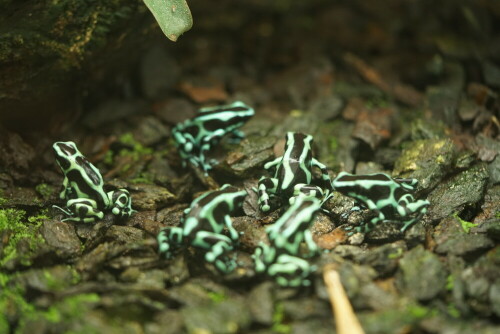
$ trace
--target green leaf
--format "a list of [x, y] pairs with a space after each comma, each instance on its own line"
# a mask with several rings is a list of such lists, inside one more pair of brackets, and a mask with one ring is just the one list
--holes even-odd
[[164, 34], [172, 41], [176, 41], [181, 34], [187, 31], [192, 27], [193, 21], [190, 10], [185, 0], [144, 0], [144, 2], [154, 16]]

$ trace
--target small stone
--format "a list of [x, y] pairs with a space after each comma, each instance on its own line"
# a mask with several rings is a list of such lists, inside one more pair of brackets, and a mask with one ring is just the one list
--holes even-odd
[[285, 300], [281, 302], [283, 306], [285, 315], [292, 319], [299, 320], [303, 320], [313, 318], [327, 318], [331, 315], [331, 311], [329, 305], [324, 301], [316, 299], [302, 297], [304, 298], [297, 298]]
[[491, 285], [489, 293], [489, 297], [493, 312], [497, 315], [495, 316], [500, 316], [500, 280], [498, 279], [497, 279], [494, 284]]
[[107, 240], [110, 240], [119, 244], [128, 244], [139, 243], [143, 241], [146, 236], [143, 230], [128, 226], [112, 225], [106, 232], [105, 236]]
[[247, 298], [247, 303], [250, 312], [254, 321], [259, 323], [265, 325], [269, 326], [273, 324], [274, 302], [274, 292], [273, 294], [274, 284], [271, 282], [265, 282], [260, 284], [251, 290]]
[[377, 243], [381, 243], [390, 242], [401, 239], [404, 234], [400, 230], [402, 226], [400, 222], [392, 222], [384, 222], [379, 224], [372, 230], [365, 235], [365, 240], [368, 242]]
[[75, 231], [75, 228], [73, 224], [59, 221], [50, 220], [44, 222], [40, 230], [40, 232], [44, 238], [48, 246], [61, 258], [68, 258], [73, 257], [81, 253], [81, 243]]
[[355, 174], [363, 174], [382, 173], [387, 173], [386, 169], [385, 171], [382, 165], [375, 162], [369, 161], [371, 162], [357, 162], [356, 167]]
[[478, 164], [454, 176], [447, 181], [438, 185], [434, 191], [427, 198], [431, 205], [427, 214], [430, 220], [434, 221], [438, 221], [454, 213], [460, 213], [464, 208], [473, 206], [482, 199], [484, 191], [488, 178], [488, 174], [484, 164]]
[[[436, 296], [445, 288], [447, 277], [447, 273], [443, 265], [440, 261], [438, 257], [431, 252], [424, 249], [423, 246], [419, 245], [406, 253], [399, 261], [400, 269], [396, 277], [398, 285], [407, 295], [420, 301], [430, 300]], [[423, 279], [423, 273], [425, 273], [425, 279]]]
[[329, 95], [327, 96], [321, 96], [312, 100], [310, 104], [309, 111], [313, 114], [319, 119], [323, 121], [331, 120], [339, 116], [341, 111], [344, 104], [343, 100], [339, 96], [333, 95]]

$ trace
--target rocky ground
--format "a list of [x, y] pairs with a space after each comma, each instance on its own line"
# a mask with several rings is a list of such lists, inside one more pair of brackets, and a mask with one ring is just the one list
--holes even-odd
[[[500, 329], [500, 159], [499, 155], [500, 103], [499, 29], [493, 24], [500, 14], [500, 7], [482, 1], [476, 6], [444, 6], [428, 17], [421, 14], [430, 4], [375, 7], [366, 2], [338, 3], [309, 8], [264, 8], [255, 3], [251, 15], [231, 6], [223, 11], [193, 11], [196, 26], [174, 45], [160, 38], [130, 70], [109, 79], [107, 86], [89, 88], [81, 107], [84, 112], [56, 130], [26, 134], [5, 130], [0, 141], [0, 310], [0, 333], [331, 333], [335, 327], [322, 273], [325, 264], [334, 264], [366, 333], [497, 333]], [[384, 223], [369, 233], [348, 236], [344, 228], [370, 218], [370, 212], [341, 216], [353, 206], [352, 200], [337, 193], [315, 220], [312, 230], [316, 244], [329, 251], [310, 261], [319, 266], [308, 288], [281, 288], [271, 281], [254, 273], [250, 256], [258, 242], [266, 240], [265, 228], [279, 217], [283, 209], [265, 215], [257, 211], [256, 196], [251, 189], [265, 172], [263, 164], [281, 154], [286, 131], [299, 131], [313, 135], [315, 156], [327, 166], [332, 177], [344, 170], [361, 174], [381, 171], [397, 176], [418, 178], [417, 197], [430, 200], [429, 212], [403, 234], [398, 223]], [[158, 258], [156, 236], [161, 227], [178, 225], [183, 211], [198, 194], [226, 183], [247, 189], [250, 194], [233, 225], [243, 233], [237, 254], [241, 267], [230, 275], [221, 276], [191, 248], [171, 261]], [[55, 140], [72, 140], [101, 171], [109, 188], [127, 188], [132, 194], [133, 208], [139, 211], [129, 219], [119, 222], [111, 215], [96, 223], [61, 222], [62, 215], [51, 207], [57, 203], [62, 177], [50, 147]], [[240, 99], [256, 109], [256, 116], [242, 128], [247, 137], [238, 144], [223, 140], [210, 154], [218, 163], [208, 177], [183, 167], [170, 135], [173, 125], [195, 114], [200, 106], [217, 104]], [[461, 29], [444, 24], [461, 21]]]

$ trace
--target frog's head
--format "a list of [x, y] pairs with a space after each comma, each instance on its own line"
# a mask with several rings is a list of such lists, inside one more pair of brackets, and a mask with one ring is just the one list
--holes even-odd
[[311, 153], [311, 149], [313, 142], [313, 136], [297, 132], [287, 132], [286, 137], [285, 151], [294, 150], [291, 153], [292, 156], [301, 156], [304, 151]]
[[62, 170], [68, 170], [71, 165], [71, 161], [74, 161], [76, 156], [80, 154], [77, 148], [75, 143], [71, 141], [66, 142], [57, 142], [53, 144], [53, 149], [55, 153], [57, 163], [58, 163]]

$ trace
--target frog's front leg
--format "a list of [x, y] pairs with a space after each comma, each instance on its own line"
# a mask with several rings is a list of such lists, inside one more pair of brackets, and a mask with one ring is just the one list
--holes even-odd
[[369, 221], [364, 223], [359, 226], [356, 227], [356, 231], [362, 233], [367, 233], [371, 231], [378, 223], [382, 221], [383, 222], [386, 218], [384, 214], [380, 211], [378, 210], [374, 210], [378, 212], [378, 216], [377, 216], [373, 218]]
[[237, 129], [231, 131], [230, 136], [228, 139], [229, 142], [233, 144], [238, 144], [241, 140], [245, 138], [245, 136], [243, 132]]
[[239, 234], [232, 225], [232, 221], [229, 215], [225, 215], [227, 216], [224, 216], [225, 225], [229, 233], [230, 238], [233, 242], [233, 244], [235, 244], [239, 243]]
[[172, 258], [177, 252], [181, 248], [183, 240], [183, 229], [180, 227], [168, 227], [161, 230], [157, 237], [159, 248], [159, 253], [163, 255], [166, 259]]
[[67, 201], [65, 210], [57, 206], [53, 206], [60, 210], [64, 213], [70, 217], [62, 219], [62, 221], [88, 222], [93, 222], [104, 217], [104, 213], [97, 208], [97, 204], [95, 200], [91, 199], [84, 199], [81, 198], [77, 199], [71, 199]]
[[269, 193], [275, 194], [277, 191], [278, 183], [278, 179], [272, 178], [262, 177], [258, 183], [258, 193], [259, 197], [258, 202], [259, 207], [262, 212], [266, 212], [271, 209], [269, 201], [270, 200]]
[[130, 217], [132, 213], [136, 212], [136, 210], [133, 210], [131, 206], [131, 198], [128, 190], [124, 189], [120, 189], [115, 191], [111, 191], [107, 193], [107, 197], [109, 198], [110, 208], [113, 214], [121, 218], [126, 217]]
[[198, 231], [192, 243], [193, 246], [202, 248], [208, 250], [205, 255], [205, 260], [210, 263], [211, 263], [221, 272], [226, 274], [232, 272], [236, 267], [236, 259], [228, 256], [229, 253], [233, 251], [233, 244], [230, 238], [224, 235], [206, 231]]
[[312, 162], [311, 160], [312, 165], [320, 169], [321, 173], [321, 178], [322, 188], [327, 190], [328, 193], [333, 192], [332, 181], [328, 173], [327, 167], [314, 158], [312, 158]]
[[277, 283], [282, 286], [289, 287], [308, 286], [312, 283], [307, 278], [314, 269], [307, 261], [298, 257], [285, 254], [283, 254], [278, 257], [276, 262], [269, 266], [267, 272], [269, 276], [274, 277]]

